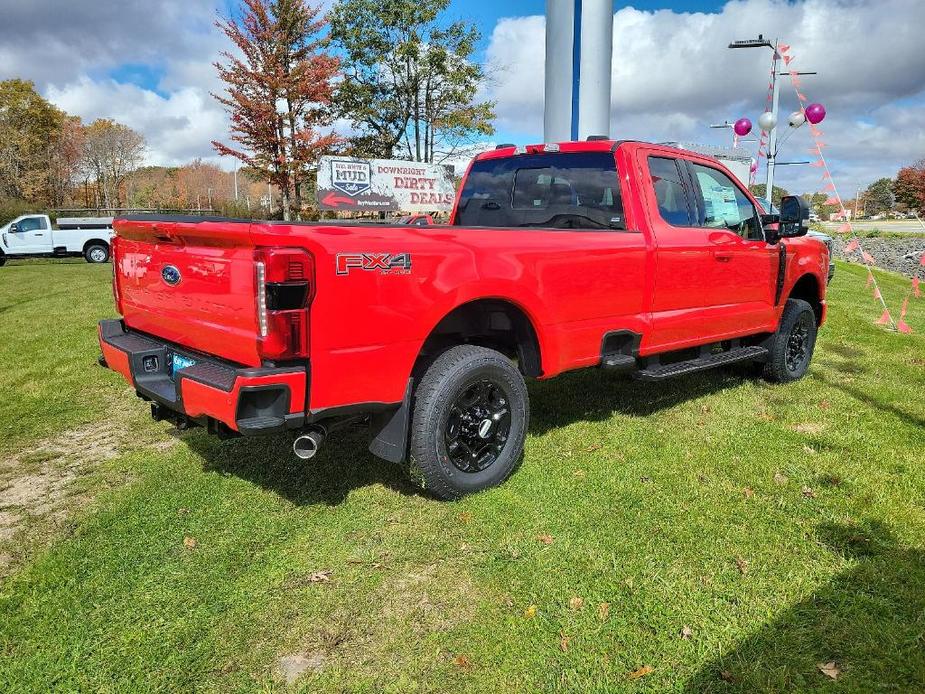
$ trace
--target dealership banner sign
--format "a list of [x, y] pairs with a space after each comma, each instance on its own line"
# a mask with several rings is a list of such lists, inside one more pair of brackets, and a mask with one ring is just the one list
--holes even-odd
[[322, 209], [348, 211], [382, 211], [427, 212], [451, 211], [455, 200], [455, 188], [451, 168], [440, 165], [408, 161], [325, 156], [320, 159], [317, 177], [317, 201]]

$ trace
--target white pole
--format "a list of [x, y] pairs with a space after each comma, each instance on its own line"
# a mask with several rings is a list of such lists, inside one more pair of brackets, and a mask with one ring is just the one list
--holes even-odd
[[611, 0], [546, 0], [544, 142], [554, 142], [584, 139], [590, 135], [609, 135], [612, 67], [613, 5]]
[[[777, 141], [777, 125], [769, 132], [768, 154], [766, 188], [766, 199], [768, 203], [768, 210], [770, 211], [772, 203], [773, 193], [774, 173]], [[772, 62], [772, 82], [773, 88], [772, 111], [776, 122], [778, 119], [779, 90], [778, 69], [778, 63], [780, 56], [777, 50], [777, 40], [773, 46], [774, 56]]]

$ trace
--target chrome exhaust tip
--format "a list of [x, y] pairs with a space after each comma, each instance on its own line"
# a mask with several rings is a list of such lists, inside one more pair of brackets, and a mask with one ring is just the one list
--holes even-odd
[[308, 460], [314, 457], [325, 439], [326, 434], [324, 430], [320, 428], [313, 428], [306, 431], [295, 439], [293, 443], [293, 451], [296, 456], [303, 460]]

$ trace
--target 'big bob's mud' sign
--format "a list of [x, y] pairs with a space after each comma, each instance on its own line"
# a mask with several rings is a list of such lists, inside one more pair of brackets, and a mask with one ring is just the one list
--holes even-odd
[[325, 156], [320, 159], [317, 180], [317, 200], [322, 209], [338, 210], [424, 212], [451, 211], [455, 198], [455, 189], [451, 168], [440, 165], [406, 161]]

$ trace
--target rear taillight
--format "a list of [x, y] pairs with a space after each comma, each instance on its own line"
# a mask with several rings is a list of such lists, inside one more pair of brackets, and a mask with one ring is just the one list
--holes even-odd
[[266, 359], [278, 359], [307, 357], [309, 353], [309, 307], [314, 295], [314, 264], [312, 256], [304, 250], [266, 248], [255, 251], [255, 280], [257, 320], [261, 356]]
[[118, 244], [118, 237], [114, 236], [111, 241], [111, 262], [113, 274], [112, 285], [112, 290], [116, 309], [119, 314], [122, 314], [121, 294], [119, 286], [119, 267]]

